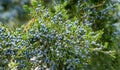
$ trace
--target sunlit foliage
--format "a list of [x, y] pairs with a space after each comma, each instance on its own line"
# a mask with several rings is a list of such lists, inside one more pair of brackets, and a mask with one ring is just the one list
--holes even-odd
[[[120, 68], [119, 63], [120, 65], [119, 53], [119, 49], [117, 45], [116, 38], [112, 37], [114, 33], [113, 34], [114, 29], [112, 26], [113, 23], [117, 21], [118, 20], [112, 18], [114, 14], [114, 10], [109, 10], [111, 9], [115, 9], [115, 3], [113, 4], [112, 5], [110, 0], [103, 0], [99, 1], [99, 0], [95, 1], [93, 0], [89, 1], [85, 0], [79, 0], [75, 2], [73, 0], [54, 2], [54, 0], [50, 1], [51, 5], [44, 4], [44, 2], [40, 1], [35, 0], [37, 1], [32, 3], [32, 7], [29, 7], [25, 5], [24, 8], [29, 14], [32, 20], [34, 20], [29, 23], [29, 25], [24, 25], [20, 27], [22, 28], [16, 28], [16, 30], [12, 31], [2, 26], [0, 26], [0, 68], [4, 70], [8, 70], [12, 69], [19, 70], [107, 70], [105, 69], [112, 70], [117, 70]], [[114, 40], [115, 42], [111, 42]]]

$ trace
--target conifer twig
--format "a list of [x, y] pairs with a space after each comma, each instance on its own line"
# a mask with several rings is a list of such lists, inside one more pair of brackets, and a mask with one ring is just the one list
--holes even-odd
[[89, 7], [92, 8], [96, 8], [104, 5], [106, 0], [101, 4], [96, 5]]

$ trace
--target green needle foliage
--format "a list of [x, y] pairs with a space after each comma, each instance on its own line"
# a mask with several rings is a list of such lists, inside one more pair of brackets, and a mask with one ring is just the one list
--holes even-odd
[[[16, 28], [16, 30], [14, 31], [10, 31], [6, 28], [2, 26], [0, 26], [0, 69], [5, 70], [14, 70], [12, 69], [19, 70], [70, 70], [107, 70], [105, 69], [112, 70], [118, 70], [120, 67], [119, 50], [116, 45], [117, 41], [113, 42], [111, 41], [116, 39], [112, 37], [112, 36], [114, 29], [112, 26], [113, 22], [117, 21], [117, 19], [112, 19], [113, 15], [114, 14], [109, 14], [114, 11], [106, 8], [111, 6], [111, 1], [105, 0], [107, 1], [98, 1], [100, 0], [95, 1], [91, 0], [92, 1], [85, 0], [73, 1], [75, 0], [61, 1], [56, 1], [52, 0], [50, 3], [52, 4], [46, 4], [42, 1], [38, 0], [40, 1], [33, 2], [31, 9], [26, 6], [24, 6], [24, 7], [29, 14], [31, 18], [33, 18], [28, 25], [24, 26], [24, 25], [20, 28]], [[105, 12], [99, 12], [104, 10], [107, 9], [107, 14], [102, 14]], [[97, 5], [101, 3], [105, 4], [103, 5]], [[109, 37], [105, 38], [103, 38], [107, 36]], [[110, 31], [106, 30], [110, 29]], [[105, 23], [107, 24], [102, 24]], [[108, 34], [111, 33], [110, 35]]]

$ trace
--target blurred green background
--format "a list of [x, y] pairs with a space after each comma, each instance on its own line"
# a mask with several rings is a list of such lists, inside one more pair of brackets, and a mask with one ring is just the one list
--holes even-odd
[[27, 17], [25, 17], [26, 15], [25, 10], [24, 12], [23, 6], [26, 5], [30, 6], [30, 0], [0, 0], [0, 22], [5, 25], [11, 28], [14, 26], [15, 28], [15, 24], [17, 26], [19, 26], [24, 23], [26, 23]]

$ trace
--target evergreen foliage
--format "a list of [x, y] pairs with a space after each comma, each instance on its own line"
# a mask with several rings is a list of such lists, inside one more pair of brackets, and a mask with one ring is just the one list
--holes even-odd
[[[29, 8], [25, 4], [24, 8], [30, 15], [31, 18], [35, 19], [26, 26], [23, 25], [21, 28], [16, 28], [16, 30], [12, 31], [11, 31], [3, 26], [0, 26], [0, 69], [5, 70], [13, 70], [11, 69], [20, 70], [72, 70], [117, 70], [120, 68], [119, 49], [117, 44], [117, 40], [113, 35], [115, 31], [114, 27], [112, 25], [118, 20], [115, 18], [113, 18], [115, 10], [116, 10], [116, 3], [112, 4], [112, 3], [114, 3], [109, 0], [100, 0], [102, 1], [96, 0], [72, 0], [64, 1], [60, 0], [58, 1], [60, 2], [52, 0], [50, 3], [52, 4], [45, 4], [43, 0], [40, 1], [32, 2], [32, 6], [33, 7]], [[103, 2], [103, 5], [99, 5], [102, 4]], [[29, 25], [29, 28], [25, 28], [28, 27]]]

